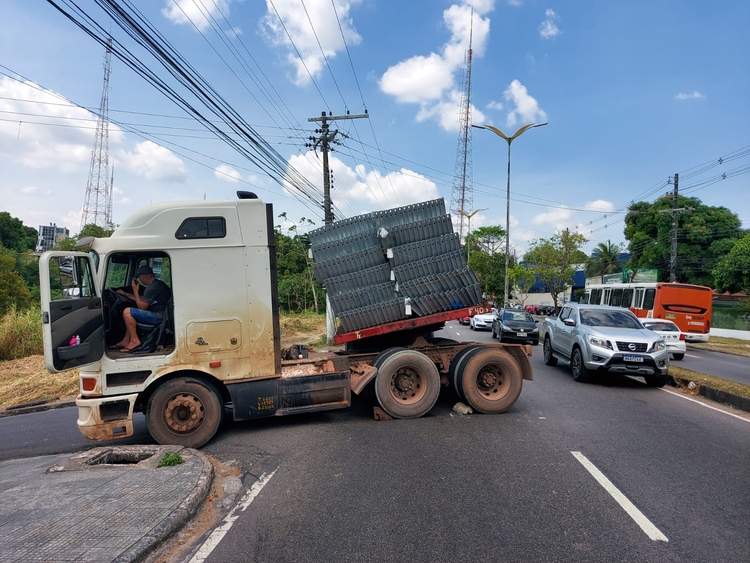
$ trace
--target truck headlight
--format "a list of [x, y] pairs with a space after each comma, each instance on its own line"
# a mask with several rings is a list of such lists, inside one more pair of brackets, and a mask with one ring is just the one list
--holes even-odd
[[588, 342], [593, 345], [596, 346], [611, 350], [614, 350], [610, 341], [603, 338], [598, 337], [594, 336], [588, 336]]
[[656, 342], [652, 345], [650, 352], [654, 352], [664, 350], [666, 347], [665, 341], [661, 340]]

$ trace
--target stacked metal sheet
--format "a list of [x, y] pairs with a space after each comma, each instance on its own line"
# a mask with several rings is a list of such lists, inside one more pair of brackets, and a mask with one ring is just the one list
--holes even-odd
[[339, 221], [310, 233], [315, 277], [327, 290], [332, 307], [340, 322], [340, 331], [349, 332], [403, 319], [415, 314], [421, 316], [479, 304], [482, 299], [480, 287], [475, 275], [467, 265], [458, 235], [454, 233], [450, 215], [446, 215], [444, 199], [438, 199], [393, 209], [379, 211]]

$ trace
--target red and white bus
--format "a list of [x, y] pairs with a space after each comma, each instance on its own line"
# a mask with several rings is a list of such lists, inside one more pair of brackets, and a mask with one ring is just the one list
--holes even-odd
[[712, 289], [708, 287], [688, 284], [661, 282], [653, 283], [631, 283], [593, 284], [586, 286], [586, 292], [581, 301], [585, 303], [627, 307], [640, 318], [658, 318], [671, 320], [684, 332], [688, 341], [708, 341], [712, 312]]

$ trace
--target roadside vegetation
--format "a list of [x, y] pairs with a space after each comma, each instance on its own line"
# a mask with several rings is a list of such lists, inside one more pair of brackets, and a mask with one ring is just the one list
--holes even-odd
[[[750, 386], [716, 377], [704, 374], [680, 367], [676, 367], [674, 363], [670, 363], [669, 372], [679, 387], [689, 391], [694, 395], [698, 395], [700, 386], [710, 387], [717, 390], [747, 398], [750, 398]], [[692, 391], [688, 389], [689, 382], [694, 382], [696, 386]]]
[[745, 356], [750, 356], [750, 341], [723, 337], [719, 337], [711, 336], [709, 342], [700, 342], [690, 343], [689, 346], [699, 349], [721, 352]]

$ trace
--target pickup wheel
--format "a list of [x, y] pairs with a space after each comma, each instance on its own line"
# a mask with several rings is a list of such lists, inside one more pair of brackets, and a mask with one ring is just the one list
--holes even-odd
[[422, 416], [431, 410], [438, 398], [440, 390], [440, 375], [435, 365], [425, 354], [412, 350], [398, 350], [382, 360], [378, 366], [378, 373], [375, 380], [375, 391], [378, 402], [383, 410], [394, 418], [416, 418]]
[[463, 369], [463, 365], [471, 354], [475, 353], [484, 347], [475, 345], [463, 349], [455, 356], [450, 365], [448, 377], [450, 382], [457, 394], [460, 400], [465, 402], [466, 399], [461, 388], [460, 377]]
[[652, 375], [650, 376], [645, 376], [644, 378], [647, 386], [651, 387], [660, 388], [665, 386], [668, 381], [668, 375]]
[[479, 412], [487, 414], [497, 414], [506, 411], [517, 401], [522, 389], [522, 376], [518, 365], [511, 355], [504, 351], [493, 348], [482, 347], [467, 357], [460, 375], [461, 389], [469, 405]]
[[543, 353], [544, 363], [549, 366], [554, 366], [558, 364], [558, 359], [554, 355], [552, 349], [551, 341], [549, 336], [545, 336], [544, 340], [543, 349]]
[[222, 422], [224, 405], [215, 387], [211, 383], [190, 377], [184, 377], [168, 381], [157, 388], [149, 400], [146, 412], [146, 419], [149, 432], [158, 443], [180, 445], [191, 448], [198, 448], [210, 440], [215, 434]]
[[571, 356], [570, 365], [573, 377], [576, 382], [584, 383], [591, 380], [591, 373], [585, 366], [580, 348], [574, 348]]
[[684, 359], [684, 353], [676, 353], [674, 354], [673, 355], [673, 359], [677, 361], [680, 361]]

